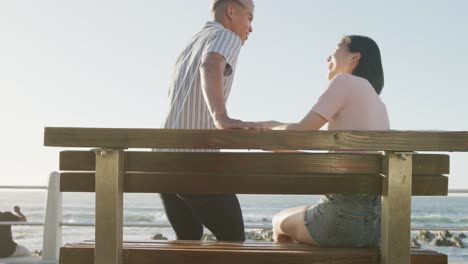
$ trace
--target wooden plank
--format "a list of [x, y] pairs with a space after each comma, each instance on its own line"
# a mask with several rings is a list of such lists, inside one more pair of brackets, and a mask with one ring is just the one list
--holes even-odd
[[157, 129], [127, 129], [105, 128], [73, 128], [45, 127], [44, 145], [57, 147], [126, 148], [166, 148], [199, 149], [213, 148], [218, 149], [292, 149], [315, 150], [376, 150], [399, 151], [468, 151], [468, 132], [401, 131], [265, 131], [243, 130], [179, 130]]
[[439, 175], [413, 175], [411, 187], [412, 187], [412, 196], [448, 196], [448, 181], [449, 181], [447, 176]]
[[[182, 241], [174, 240], [162, 241], [149, 240], [145, 241], [124, 241], [124, 248], [129, 249], [137, 248], [144, 249], [156, 248], [167, 249], [196, 249], [201, 250], [205, 249], [210, 250], [232, 250], [236, 251], [243, 250], [279, 251], [285, 251], [289, 252], [293, 251], [314, 252], [317, 254], [329, 254], [331, 251], [334, 254], [374, 254], [378, 253], [378, 250], [370, 248], [319, 248], [304, 244], [290, 243], [283, 243], [261, 242], [256, 241], [240, 242], [212, 241], [207, 242], [205, 241]], [[90, 241], [73, 244], [81, 247], [94, 248], [94, 242]]]
[[[197, 248], [179, 248], [173, 244], [164, 246], [164, 243], [157, 245], [148, 244], [144, 246], [124, 244], [124, 258], [123, 263], [127, 264], [178, 263], [220, 263], [233, 264], [244, 263], [248, 264], [267, 263], [277, 264], [282, 263], [312, 263], [319, 264], [328, 263], [355, 264], [359, 263], [363, 264], [370, 263], [375, 264], [380, 263], [380, 257], [378, 252], [374, 250], [364, 249], [341, 249], [319, 248], [309, 247], [309, 250], [305, 250], [303, 246], [296, 250], [293, 245], [290, 249], [277, 250], [269, 246], [257, 247], [254, 248], [243, 245], [236, 247], [226, 248], [210, 245]], [[92, 264], [94, 254], [92, 245], [70, 245], [61, 248], [60, 260], [60, 264]], [[413, 250], [411, 253], [411, 264], [447, 264], [447, 255], [436, 253], [437, 252]]]
[[413, 158], [412, 163], [412, 167], [413, 175], [424, 175], [445, 174], [450, 174], [450, 156], [442, 154], [419, 154], [415, 153], [411, 155]]
[[[247, 250], [234, 251], [232, 250], [215, 250], [179, 249], [175, 250], [171, 249], [133, 248], [135, 249], [124, 249], [124, 264], [152, 264], [156, 263], [195, 264], [205, 263], [210, 264], [220, 263], [227, 264], [256, 264], [260, 263], [283, 264], [293, 263], [296, 264], [308, 264], [312, 263], [319, 264], [329, 263], [352, 264], [378, 264], [378, 254], [338, 254], [318, 254], [310, 252], [302, 252]], [[94, 264], [93, 255], [93, 248], [82, 248], [71, 250], [62, 247], [60, 258], [60, 264]]]
[[[336, 254], [363, 254], [380, 252], [376, 249], [372, 248], [320, 248], [305, 244], [284, 242], [277, 243], [262, 241], [231, 242], [225, 241], [210, 241], [188, 240], [132, 240], [134, 241], [124, 240], [124, 248], [153, 248], [157, 247], [162, 248], [185, 249], [207, 249], [238, 250], [258, 250], [281, 251], [302, 251], [324, 253], [322, 252], [332, 251]], [[429, 250], [414, 248], [411, 249], [411, 254], [435, 254], [436, 252]], [[94, 247], [94, 241], [85, 241], [73, 244], [76, 245], [90, 247]]]
[[403, 154], [399, 154], [387, 151], [384, 163], [384, 173], [382, 202], [381, 231], [381, 264], [410, 264], [411, 214], [412, 166], [412, 155]]
[[[126, 171], [135, 172], [170, 172], [223, 173], [227, 172], [232, 173], [334, 173], [357, 174], [377, 174], [381, 172], [381, 155], [371, 155], [339, 154], [295, 153], [202, 153], [180, 152], [126, 152], [125, 165]], [[60, 170], [94, 171], [94, 154], [89, 151], [82, 152], [72, 151], [63, 151], [60, 155]]]
[[[287, 174], [211, 174], [149, 173], [126, 173], [124, 177], [124, 192], [131, 193], [169, 193], [173, 192], [180, 193], [227, 193], [250, 194], [315, 194], [338, 193], [356, 193], [381, 194], [382, 180], [381, 175], [349, 175], [343, 174], [337, 175]], [[448, 178], [441, 175], [418, 175], [413, 177], [413, 195], [447, 195], [448, 187]], [[61, 174], [61, 192], [94, 192], [95, 187], [94, 180], [94, 173], [65, 172]]]
[[[379, 250], [372, 248], [338, 248], [316, 247], [307, 244], [283, 242], [279, 243], [262, 241], [250, 241], [240, 242], [218, 241], [181, 240], [125, 240], [123, 243], [124, 248], [167, 248], [167, 247], [175, 249], [201, 249], [242, 250], [252, 250], [250, 249], [261, 250], [290, 251], [300, 251], [315, 252], [318, 254], [333, 252], [335, 254], [358, 254], [379, 253]], [[444, 255], [431, 250], [425, 249], [411, 248], [411, 255], [421, 255], [425, 254]], [[84, 240], [86, 241], [66, 245], [65, 247], [70, 247], [74, 248], [79, 247], [93, 248], [95, 243], [89, 240]]]
[[[274, 173], [278, 174], [283, 173], [339, 174], [380, 174], [382, 170], [382, 155], [376, 154], [347, 154], [325, 153], [206, 153], [180, 152], [133, 152], [127, 151], [125, 155], [125, 165], [126, 171], [133, 172], [181, 172], [204, 173]], [[449, 155], [415, 154], [413, 169], [413, 174], [429, 175], [449, 173]], [[95, 167], [94, 153], [90, 151], [61, 151], [60, 156], [60, 170], [69, 171], [94, 171]]]
[[[296, 251], [321, 252], [332, 251], [338, 254], [337, 252], [342, 252], [343, 254], [356, 253], [362, 253], [377, 252], [377, 249], [367, 248], [318, 248], [306, 244], [290, 243], [275, 243], [263, 241], [232, 242], [226, 241], [210, 241], [188, 240], [146, 240], [130, 241], [126, 240], [124, 243], [124, 248], [152, 248], [157, 247], [164, 248], [168, 247], [176, 249], [219, 249], [226, 250], [230, 249], [239, 250], [248, 250], [252, 249], [261, 250]], [[75, 243], [74, 245], [94, 247], [94, 241], [84, 241], [79, 243]]]
[[96, 253], [95, 264], [105, 264], [109, 263], [122, 264], [123, 220], [123, 168], [124, 154], [123, 150], [98, 150], [96, 154], [96, 215], [95, 219], [96, 223], [95, 227], [96, 249]]

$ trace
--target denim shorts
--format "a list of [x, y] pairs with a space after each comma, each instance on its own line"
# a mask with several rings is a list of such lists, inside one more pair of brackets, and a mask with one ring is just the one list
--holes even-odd
[[380, 245], [381, 197], [377, 196], [351, 195], [329, 194], [321, 197], [320, 201], [315, 205], [310, 207], [306, 212], [304, 222], [314, 241], [322, 247], [371, 247], [375, 248]]

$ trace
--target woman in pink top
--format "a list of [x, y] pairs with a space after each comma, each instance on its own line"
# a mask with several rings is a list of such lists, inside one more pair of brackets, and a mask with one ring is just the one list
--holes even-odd
[[[386, 108], [379, 95], [384, 85], [384, 77], [379, 48], [372, 39], [362, 36], [345, 36], [337, 46], [332, 55], [328, 57], [328, 78], [330, 82], [326, 90], [308, 114], [298, 123], [282, 124], [273, 128], [279, 130], [317, 130], [328, 122], [330, 130], [389, 130], [389, 122]], [[321, 197], [319, 203], [313, 206], [305, 206], [287, 209], [273, 216], [273, 228], [275, 241], [281, 242], [288, 241], [293, 241], [326, 247], [377, 247], [380, 239], [380, 196], [328, 194]]]

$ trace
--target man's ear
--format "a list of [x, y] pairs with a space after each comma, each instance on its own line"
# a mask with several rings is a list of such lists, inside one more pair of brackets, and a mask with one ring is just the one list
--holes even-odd
[[228, 17], [232, 17], [232, 16], [234, 12], [234, 8], [232, 4], [229, 4], [226, 9], [226, 12]]

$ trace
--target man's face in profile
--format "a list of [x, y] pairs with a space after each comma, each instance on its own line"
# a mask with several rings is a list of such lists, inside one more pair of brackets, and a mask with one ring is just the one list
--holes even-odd
[[252, 23], [254, 16], [254, 5], [252, 0], [238, 0], [239, 4], [234, 2], [232, 10], [228, 12], [232, 12], [231, 16], [232, 22], [232, 26], [231, 30], [235, 33], [238, 34], [243, 45], [252, 31]]

